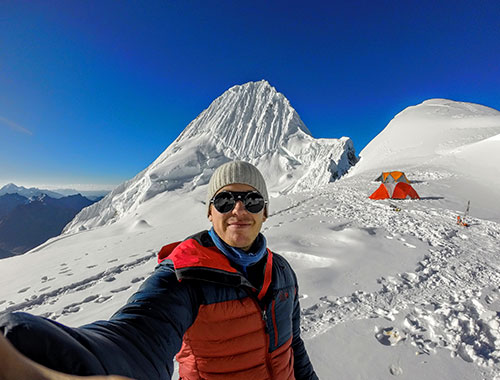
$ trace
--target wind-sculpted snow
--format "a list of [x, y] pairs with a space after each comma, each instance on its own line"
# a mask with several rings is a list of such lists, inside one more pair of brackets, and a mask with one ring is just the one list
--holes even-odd
[[352, 142], [349, 138], [333, 139], [314, 139], [287, 99], [267, 82], [261, 81], [231, 88], [218, 98], [194, 120], [190, 123], [176, 140], [146, 169], [131, 180], [121, 185], [97, 204], [84, 210], [65, 228], [64, 233], [72, 233], [112, 223], [131, 213], [141, 204], [163, 192], [176, 190], [189, 191], [206, 184], [214, 170], [223, 163], [232, 160], [242, 160], [250, 162], [259, 167], [268, 180], [268, 186], [271, 192], [297, 191], [314, 188], [338, 179], [350, 169], [357, 161]]
[[302, 136], [310, 136], [310, 132], [290, 104], [288, 100], [265, 81], [254, 83], [248, 83], [242, 86], [234, 86], [213, 102], [210, 107], [201, 113], [193, 122], [189, 124], [176, 141], [179, 144], [185, 141], [201, 135], [206, 135], [211, 138], [224, 142], [227, 146], [232, 147], [234, 154], [240, 157], [250, 159], [259, 157], [284, 145], [289, 137], [295, 135]]
[[[500, 112], [496, 110], [477, 104], [453, 101], [444, 99], [433, 99], [425, 101], [421, 104], [407, 108], [394, 117], [391, 121], [360, 153], [360, 161], [353, 169], [353, 173], [360, 173], [367, 170], [379, 169], [384, 170], [400, 170], [404, 166], [408, 167], [424, 163], [441, 167], [446, 166], [438, 161], [443, 160], [454, 160], [457, 151], [471, 144], [480, 142], [496, 135], [500, 134]], [[500, 152], [494, 157], [484, 156], [484, 161], [499, 162]], [[471, 169], [467, 168], [463, 172], [467, 172]], [[460, 165], [455, 169], [460, 170]]]

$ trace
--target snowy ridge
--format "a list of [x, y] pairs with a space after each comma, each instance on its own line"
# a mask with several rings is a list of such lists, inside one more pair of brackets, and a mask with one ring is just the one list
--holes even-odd
[[259, 157], [284, 145], [288, 137], [295, 134], [311, 136], [311, 134], [289, 102], [282, 94], [278, 92], [266, 81], [255, 83], [251, 82], [241, 86], [235, 86], [231, 88], [213, 102], [210, 107], [201, 113], [194, 121], [189, 124], [176, 141], [178, 144], [197, 136], [206, 135], [224, 143], [233, 149], [232, 153], [242, 158], [250, 159]]
[[99, 203], [84, 210], [65, 228], [64, 233], [71, 233], [112, 223], [133, 212], [141, 204], [161, 193], [174, 190], [191, 191], [206, 184], [215, 168], [228, 161], [238, 159], [250, 162], [257, 166], [269, 180], [268, 187], [271, 192], [288, 192], [314, 188], [340, 178], [357, 160], [351, 139], [344, 137], [340, 139], [314, 139], [287, 99], [265, 80], [232, 87], [217, 99], [194, 120], [190, 123], [176, 140], [146, 169], [131, 180], [121, 185]]
[[[407, 108], [394, 117], [384, 130], [377, 135], [360, 153], [360, 161], [352, 171], [354, 173], [360, 173], [369, 170], [400, 170], [406, 167], [414, 166], [415, 162], [422, 163], [437, 164], [436, 160], [448, 157], [453, 160], [457, 149], [485, 140], [500, 133], [500, 112], [491, 108], [476, 104], [442, 99], [430, 99], [418, 105]], [[494, 159], [487, 158], [491, 163]]]

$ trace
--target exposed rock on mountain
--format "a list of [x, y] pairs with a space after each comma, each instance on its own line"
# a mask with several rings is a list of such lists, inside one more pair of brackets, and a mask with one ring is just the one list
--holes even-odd
[[36, 197], [45, 194], [53, 198], [60, 198], [65, 196], [61, 194], [53, 191], [35, 188], [34, 187], [28, 188], [22, 186], [18, 186], [13, 183], [8, 184], [3, 186], [0, 190], [0, 196], [7, 194], [17, 194], [27, 198]]
[[80, 195], [76, 195], [55, 199], [43, 194], [29, 199], [18, 194], [7, 194], [0, 197], [0, 239], [0, 258], [21, 254], [26, 252], [44, 242], [50, 238], [59, 235], [66, 224], [73, 219], [76, 214], [83, 208], [92, 204], [92, 201]]

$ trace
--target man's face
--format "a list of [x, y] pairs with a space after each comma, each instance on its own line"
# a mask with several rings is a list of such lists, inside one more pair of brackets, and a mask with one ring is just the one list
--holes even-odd
[[[229, 245], [235, 247], [245, 250], [249, 250], [252, 244], [258, 235], [261, 229], [263, 223], [266, 219], [264, 212], [265, 208], [258, 213], [254, 214], [247, 211], [241, 201], [238, 201], [233, 210], [224, 214], [217, 211], [213, 205], [210, 205], [209, 219], [212, 223], [215, 231], [222, 240]], [[217, 192], [218, 193], [225, 190], [230, 191], [244, 192], [249, 191], [256, 191], [253, 187], [243, 184], [232, 184], [224, 187]]]

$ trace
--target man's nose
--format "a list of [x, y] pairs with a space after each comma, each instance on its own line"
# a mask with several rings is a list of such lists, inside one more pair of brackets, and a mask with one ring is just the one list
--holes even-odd
[[242, 201], [241, 200], [237, 200], [236, 204], [233, 210], [233, 213], [236, 214], [242, 214], [247, 212], [247, 211]]

